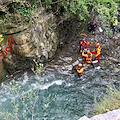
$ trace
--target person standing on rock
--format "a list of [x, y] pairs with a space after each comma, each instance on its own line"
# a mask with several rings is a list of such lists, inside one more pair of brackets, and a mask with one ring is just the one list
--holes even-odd
[[94, 69], [94, 64], [92, 62], [92, 54], [89, 49], [88, 51], [87, 49], [87, 54], [85, 54], [83, 50], [82, 55], [82, 56], [86, 58], [86, 63], [91, 64], [93, 67]]
[[92, 20], [89, 24], [88, 30], [91, 31], [92, 31], [92, 32], [95, 36], [95, 30], [97, 27], [97, 22], [94, 20]]
[[117, 17], [115, 16], [113, 16], [111, 20], [112, 26], [111, 25], [113, 32], [114, 35], [117, 30], [117, 27], [116, 27], [118, 23]]
[[99, 63], [100, 61], [100, 57], [101, 49], [102, 49], [99, 44], [100, 43], [96, 43], [95, 45], [96, 49], [95, 51], [91, 51], [92, 54], [95, 54], [98, 60]]

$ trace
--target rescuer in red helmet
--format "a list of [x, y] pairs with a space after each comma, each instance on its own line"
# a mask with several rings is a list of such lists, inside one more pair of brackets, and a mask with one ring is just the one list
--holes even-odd
[[96, 43], [95, 45], [96, 49], [95, 51], [91, 51], [92, 54], [95, 54], [98, 60], [99, 63], [100, 61], [100, 57], [101, 49], [102, 49], [99, 44], [100, 43]]

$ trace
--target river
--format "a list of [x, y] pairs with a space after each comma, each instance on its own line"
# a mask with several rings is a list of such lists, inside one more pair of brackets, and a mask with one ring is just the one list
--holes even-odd
[[[119, 80], [118, 80], [120, 76], [119, 73], [115, 73], [111, 70], [114, 65], [110, 67], [110, 66], [106, 65], [105, 67], [105, 61], [104, 57], [101, 57], [101, 63], [95, 65], [95, 69], [85, 63], [82, 58], [78, 53], [78, 45], [79, 39], [78, 39], [68, 44], [65, 44], [65, 46], [57, 51], [56, 56], [53, 60], [46, 64], [44, 72], [44, 74], [41, 78], [41, 83], [39, 80], [35, 75], [32, 75], [28, 72], [24, 72], [23, 74], [19, 75], [20, 77], [15, 78], [18, 82], [22, 89], [24, 89], [25, 93], [29, 93], [32, 89], [38, 86], [39, 86], [38, 95], [39, 95], [39, 99], [36, 105], [35, 109], [35, 113], [40, 112], [40, 114], [34, 117], [35, 119], [36, 120], [78, 120], [82, 115], [92, 116], [93, 114], [92, 110], [95, 102], [94, 100], [96, 97], [99, 101], [106, 92], [106, 90], [107, 86], [115, 85], [113, 86], [119, 86], [120, 82]], [[13, 92], [7, 88], [2, 86], [0, 88], [0, 112], [4, 108], [10, 112], [12, 112], [10, 101], [15, 98], [18, 100], [18, 96]], [[71, 70], [74, 65], [78, 64], [78, 60], [79, 61], [85, 64], [84, 65], [85, 70], [82, 77], [78, 77], [74, 74], [72, 74]], [[53, 99], [55, 95], [57, 96], [55, 100], [51, 102], [48, 108], [43, 111], [44, 108], [46, 103], [48, 102], [47, 99], [48, 97], [51, 101]], [[20, 101], [19, 114], [19, 118], [20, 120], [24, 120], [21, 113], [22, 113], [23, 107], [22, 103]], [[7, 84], [10, 88], [9, 80], [4, 82]], [[28, 120], [31, 120], [31, 116], [28, 114], [27, 116]], [[0, 118], [0, 120], [2, 120], [2, 118]]]

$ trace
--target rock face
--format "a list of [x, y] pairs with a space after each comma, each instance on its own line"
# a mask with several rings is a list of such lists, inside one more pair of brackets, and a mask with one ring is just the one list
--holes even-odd
[[85, 117], [85, 116], [80, 118], [79, 120], [120, 120], [120, 109], [115, 110], [111, 111], [110, 111], [106, 113], [94, 116], [95, 117], [89, 118]]
[[[19, 55], [21, 56], [33, 58], [39, 58], [39, 61], [42, 62], [51, 58], [52, 58], [57, 48], [58, 43], [57, 34], [53, 28], [57, 25], [55, 25], [54, 16], [51, 14], [49, 14], [49, 15], [45, 13], [44, 8], [43, 10], [39, 10], [35, 11], [35, 14], [33, 19], [34, 23], [29, 26], [28, 29], [16, 35], [14, 35], [14, 44], [12, 48], [14, 53]], [[43, 58], [45, 59], [40, 59]]]
[[[12, 49], [12, 53], [3, 58], [5, 65], [9, 72], [12, 73], [18, 70], [21, 70], [29, 68], [33, 66], [35, 64], [31, 61], [34, 59], [37, 59], [37, 62], [44, 62], [52, 58], [54, 55], [57, 49], [58, 44], [59, 42], [57, 37], [57, 33], [55, 29], [56, 28], [55, 19], [53, 15], [54, 14], [47, 14], [43, 8], [40, 8], [35, 11], [34, 12], [33, 22], [23, 30], [22, 31], [22, 32], [12, 35], [14, 36], [10, 35], [14, 38], [13, 43]], [[16, 28], [16, 31], [12, 31], [13, 33], [18, 31], [21, 29], [17, 28], [19, 29]], [[10, 33], [12, 32], [10, 31], [9, 31]], [[4, 51], [3, 48], [2, 51]], [[23, 27], [24, 29], [24, 26]]]

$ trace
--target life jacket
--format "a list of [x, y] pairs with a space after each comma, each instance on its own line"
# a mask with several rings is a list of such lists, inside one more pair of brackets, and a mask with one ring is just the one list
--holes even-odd
[[113, 26], [117, 26], [118, 22], [118, 20], [116, 19], [114, 19], [113, 24]]
[[88, 53], [86, 59], [87, 64], [88, 63], [92, 63], [92, 54], [90, 53]]
[[78, 67], [77, 65], [76, 69], [78, 74], [84, 75], [83, 74], [83, 70], [84, 71], [83, 67]]

